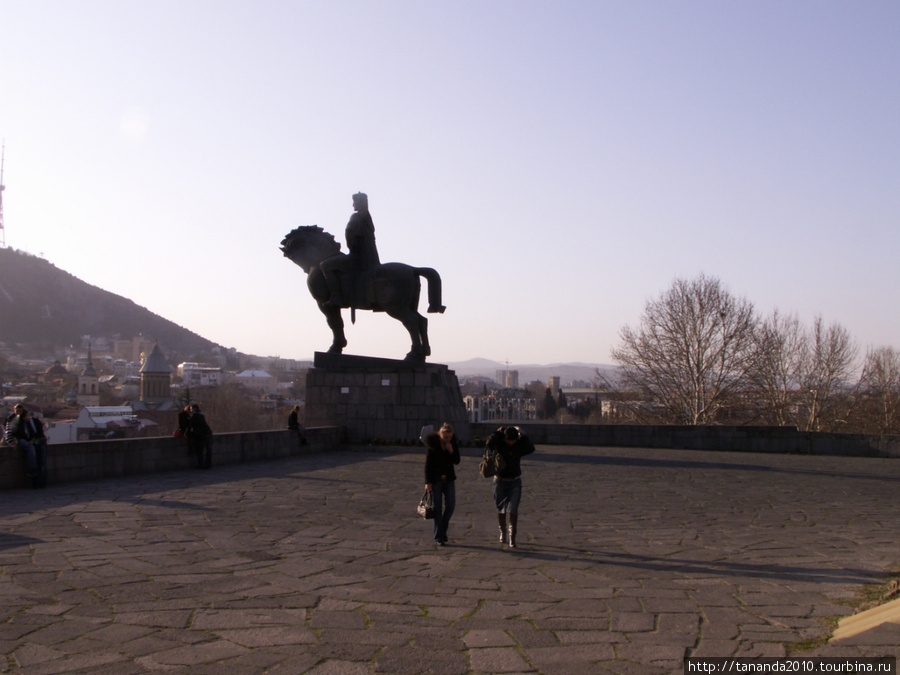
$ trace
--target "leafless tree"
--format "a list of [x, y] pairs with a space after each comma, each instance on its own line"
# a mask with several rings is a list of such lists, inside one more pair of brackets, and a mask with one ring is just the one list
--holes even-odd
[[753, 305], [745, 299], [732, 296], [718, 279], [702, 275], [691, 281], [676, 279], [671, 288], [658, 298], [647, 303], [639, 328], [624, 327], [620, 332], [621, 344], [612, 350], [612, 358], [622, 366], [622, 384], [642, 390], [666, 408], [672, 421], [687, 424], [711, 423], [728, 396], [742, 386], [755, 359], [756, 347], [754, 332], [757, 322]]
[[286, 428], [287, 413], [280, 415], [275, 412], [261, 410], [255, 397], [247, 392], [242, 387], [230, 384], [194, 390], [194, 401], [199, 404], [208, 422], [216, 433], [266, 430]]
[[806, 336], [803, 328], [796, 315], [783, 315], [776, 309], [772, 315], [761, 323], [756, 331], [757, 349], [757, 359], [750, 378], [754, 389], [760, 397], [767, 414], [768, 421], [778, 425], [796, 425], [795, 407], [802, 361], [805, 352]]
[[864, 431], [885, 434], [894, 434], [900, 432], [900, 353], [891, 347], [881, 347], [867, 350], [860, 380], [860, 394], [865, 398], [866, 410], [860, 423]]
[[840, 385], [848, 383], [852, 375], [858, 350], [848, 331], [837, 322], [826, 327], [821, 316], [817, 316], [807, 338], [802, 357], [799, 378], [800, 395], [806, 406], [806, 431], [835, 430], [838, 421], [833, 414], [836, 409], [837, 396]]

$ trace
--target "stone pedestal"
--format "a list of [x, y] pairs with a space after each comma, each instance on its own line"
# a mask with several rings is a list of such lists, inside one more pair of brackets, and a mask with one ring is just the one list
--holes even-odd
[[392, 443], [417, 439], [422, 427], [431, 424], [437, 430], [444, 421], [453, 424], [458, 440], [467, 441], [472, 437], [456, 374], [444, 364], [410, 363], [404, 361], [348, 355], [333, 355], [316, 352], [314, 363], [307, 376], [306, 407], [306, 427], [341, 426], [346, 427], [349, 442], [357, 443], [374, 441]]

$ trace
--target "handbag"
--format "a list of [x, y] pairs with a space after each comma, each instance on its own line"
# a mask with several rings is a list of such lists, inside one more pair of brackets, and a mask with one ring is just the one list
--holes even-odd
[[479, 465], [479, 471], [481, 476], [487, 478], [493, 477], [505, 468], [506, 464], [505, 460], [500, 453], [490, 448], [486, 448], [483, 454], [482, 459]]
[[418, 515], [424, 519], [433, 519], [434, 517], [433, 496], [431, 492], [426, 491], [423, 495], [418, 505], [417, 510]]

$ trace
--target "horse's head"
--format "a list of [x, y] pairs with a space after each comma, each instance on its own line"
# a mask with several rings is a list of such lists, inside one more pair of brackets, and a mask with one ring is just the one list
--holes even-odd
[[284, 255], [294, 262], [308, 273], [323, 260], [339, 253], [341, 246], [332, 235], [316, 225], [298, 227], [285, 236], [281, 243], [281, 249]]

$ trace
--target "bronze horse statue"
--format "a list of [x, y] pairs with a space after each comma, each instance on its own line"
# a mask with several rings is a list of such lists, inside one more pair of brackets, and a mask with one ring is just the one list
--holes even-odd
[[[349, 307], [355, 320], [355, 309], [367, 309], [377, 312], [383, 312], [400, 321], [410, 334], [412, 348], [406, 357], [406, 361], [423, 361], [431, 353], [427, 332], [427, 319], [418, 312], [421, 285], [420, 276], [428, 281], [428, 313], [443, 313], [445, 308], [441, 303], [441, 278], [434, 269], [415, 267], [401, 263], [386, 263], [364, 272], [360, 272], [341, 278], [343, 303], [341, 307]], [[329, 233], [317, 226], [300, 226], [287, 234], [281, 243], [281, 252], [308, 273], [307, 284], [310, 292], [325, 316], [335, 338], [327, 353], [339, 355], [347, 344], [340, 307], [332, 306], [329, 288], [320, 266], [321, 261], [334, 256], [343, 256], [340, 243]]]

